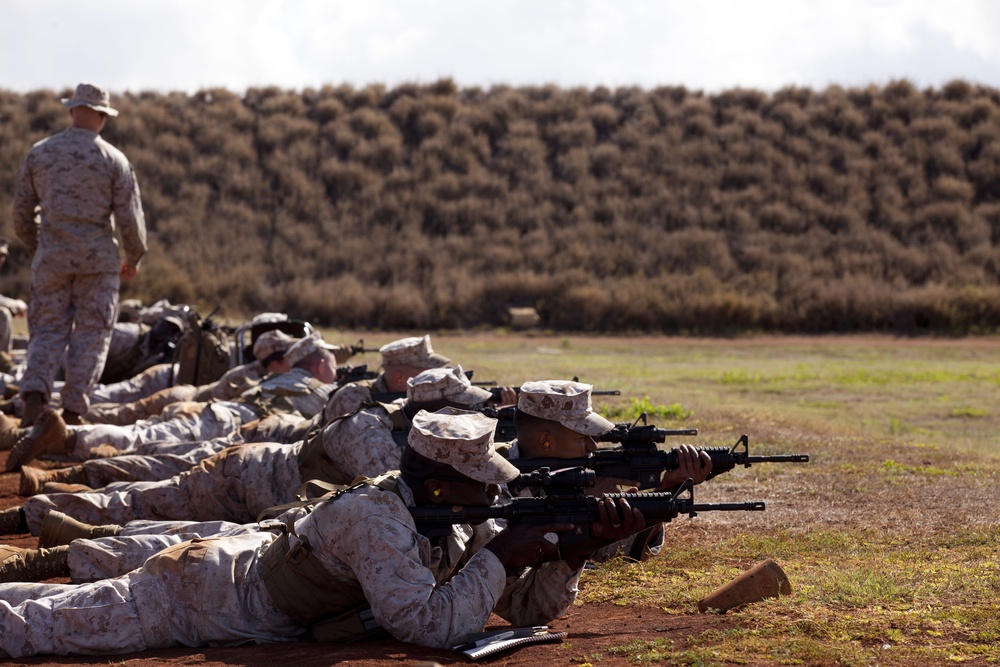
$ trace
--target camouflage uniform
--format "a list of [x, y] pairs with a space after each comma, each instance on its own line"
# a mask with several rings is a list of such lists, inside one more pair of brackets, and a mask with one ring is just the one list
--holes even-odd
[[[388, 406], [374, 405], [362, 409], [349, 416], [334, 421], [324, 427], [321, 435], [324, 452], [340, 476], [326, 481], [345, 484], [358, 477], [374, 477], [387, 471], [399, 469], [400, 458], [405, 440], [398, 441], [393, 437], [394, 423], [388, 412]], [[401, 407], [405, 402], [404, 398], [396, 403]], [[404, 416], [405, 421], [409, 424], [409, 419]]]
[[133, 520], [183, 520], [204, 521], [221, 520], [243, 523], [252, 522], [264, 509], [296, 500], [295, 495], [302, 483], [299, 456], [302, 444], [257, 443], [250, 445], [235, 445], [207, 458], [184, 472], [162, 481], [113, 484], [100, 491], [81, 493], [40, 494], [26, 499], [23, 507], [29, 529], [34, 534], [39, 534], [42, 521], [49, 511], [56, 510], [86, 523], [122, 525]]
[[171, 405], [157, 420], [142, 421], [130, 426], [94, 425], [75, 427], [76, 441], [73, 457], [78, 460], [89, 459], [91, 449], [103, 444], [109, 444], [125, 453], [136, 449], [141, 443], [164, 440], [193, 441], [209, 440], [230, 434], [243, 424], [259, 418], [268, 410], [291, 412], [296, 411], [307, 419], [321, 411], [326, 404], [332, 385], [321, 384], [304, 369], [295, 368], [288, 372], [272, 377], [236, 401], [208, 403], [183, 403]]
[[[202, 646], [214, 643], [267, 642], [294, 641], [305, 631], [275, 607], [261, 578], [257, 555], [275, 539], [270, 532], [180, 543], [147, 559], [143, 567], [121, 577], [75, 586], [54, 585], [53, 593], [14, 606], [0, 602], [0, 652], [17, 658], [41, 654], [115, 654], [176, 646]], [[15, 596], [24, 597], [18, 585], [0, 585], [0, 600], [9, 588]], [[35, 585], [36, 594], [47, 590]]]
[[109, 485], [166, 480], [189, 470], [200, 462], [242, 441], [242, 431], [237, 431], [230, 435], [205, 441], [182, 442], [166, 441], [142, 444], [135, 453], [84, 461], [80, 464], [87, 479], [87, 485], [95, 489], [100, 489]]
[[224, 373], [211, 389], [211, 400], [222, 401], [233, 400], [260, 384], [266, 373], [261, 361], [255, 361], [237, 366]]
[[[77, 584], [97, 581], [125, 575], [143, 565], [148, 558], [168, 548], [192, 539], [245, 535], [259, 531], [257, 524], [238, 524], [220, 521], [209, 522], [165, 521], [134, 521], [123, 526], [118, 536], [89, 539], [75, 539], [67, 545], [67, 566], [72, 581]], [[24, 601], [60, 592], [60, 587], [34, 582], [18, 582], [0, 586], [0, 599], [14, 607]]]
[[351, 414], [367, 405], [372, 404], [372, 393], [387, 393], [388, 389], [383, 376], [379, 376], [373, 380], [366, 380], [350, 383], [337, 387], [332, 393], [328, 402], [323, 411], [323, 419], [328, 421]]
[[193, 385], [183, 384], [165, 388], [139, 400], [123, 403], [91, 403], [85, 419], [90, 424], [130, 425], [142, 420], [158, 416], [170, 405], [175, 403], [197, 401], [199, 396], [199, 388]]
[[[122, 238], [126, 261], [136, 267], [147, 250], [144, 218], [135, 173], [125, 156], [91, 129], [72, 127], [37, 143], [30, 150], [18, 174], [13, 204], [14, 230], [33, 256], [28, 321], [30, 334], [27, 369], [21, 384], [21, 392], [41, 392], [46, 398], [51, 394], [53, 379], [66, 353], [66, 384], [62, 393], [63, 406], [80, 415], [86, 414], [89, 404], [87, 396], [101, 374], [116, 317], [121, 265], [114, 233], [117, 226]], [[82, 84], [76, 91], [80, 98]], [[41, 209], [36, 220], [36, 207]]]
[[115, 383], [95, 386], [90, 395], [90, 400], [92, 404], [111, 403], [126, 403], [136, 401], [153, 394], [172, 385], [178, 370], [177, 364], [159, 364], [151, 367], [131, 378]]
[[24, 301], [0, 295], [0, 352], [8, 352], [11, 348], [13, 332], [13, 316], [18, 315], [23, 315], [27, 309], [27, 305]]
[[[229, 401], [239, 399], [241, 395], [260, 385], [267, 372], [262, 361], [255, 361], [229, 369], [217, 382], [197, 387], [190, 385], [171, 385], [177, 374], [172, 372], [161, 390], [140, 397], [136, 400], [123, 400], [92, 406], [87, 415], [88, 422], [121, 425], [131, 424], [142, 419], [147, 419], [162, 413], [166, 406], [176, 402], [191, 401]], [[263, 333], [254, 344], [255, 354], [262, 354], [261, 359], [286, 352], [296, 340], [277, 331]]]
[[[138, 519], [173, 520], [223, 520], [242, 522], [252, 521], [266, 508], [294, 501], [303, 482], [313, 478], [329, 483], [346, 484], [358, 477], [375, 476], [399, 467], [404, 440], [394, 440], [393, 432], [407, 433], [411, 423], [400, 404], [370, 406], [351, 416], [329, 423], [307, 440], [292, 444], [264, 443], [234, 445], [171, 478], [151, 483], [115, 484], [95, 493], [37, 495], [25, 500], [24, 509], [30, 530], [36, 535], [46, 514], [53, 509], [90, 524], [121, 524]], [[419, 404], [445, 400], [462, 405], [475, 405], [489, 398], [489, 392], [471, 385], [460, 368], [429, 369], [408, 380], [408, 399]], [[169, 460], [116, 457], [83, 465], [90, 482], [99, 483], [98, 474], [107, 474], [120, 458], [134, 475], [144, 463], [161, 468], [171, 465]]]
[[[301, 440], [302, 435], [309, 431], [304, 424], [312, 424], [313, 420], [304, 420], [295, 413], [270, 415], [258, 423], [243, 426], [229, 435], [206, 441], [159, 441], [140, 444], [133, 453], [87, 460], [80, 464], [86, 477], [86, 484], [92, 488], [97, 489], [114, 484], [125, 484], [133, 482], [166, 480], [189, 470], [203, 460], [221, 452], [228, 447], [242, 443], [283, 443], [292, 444]], [[119, 486], [108, 490], [122, 490]]]
[[[580, 572], [560, 561], [528, 569], [510, 577], [492, 551], [480, 548], [500, 529], [491, 521], [475, 528], [457, 525], [450, 536], [431, 541], [418, 533], [404, 502], [412, 505], [412, 495], [401, 481], [398, 495], [365, 485], [332, 502], [324, 503], [294, 522], [296, 534], [308, 540], [326, 572], [349, 587], [362, 586], [377, 621], [398, 640], [445, 648], [483, 627], [493, 611], [515, 625], [541, 625], [564, 613], [575, 599]], [[23, 584], [0, 585], [0, 627], [0, 648], [12, 657], [46, 654], [111, 654], [180, 645], [195, 646], [242, 641], [273, 642], [295, 640], [305, 631], [276, 607], [261, 577], [259, 557], [275, 538], [271, 533], [261, 532], [180, 543], [149, 558], [141, 568], [119, 578], [77, 586], [31, 584], [31, 599], [27, 602]], [[462, 565], [467, 550], [474, 555]]]
[[385, 376], [387, 370], [394, 367], [408, 367], [413, 373], [413, 369], [424, 370], [443, 367], [451, 363], [449, 358], [434, 352], [430, 342], [430, 335], [419, 337], [409, 337], [390, 342], [379, 349], [382, 360], [383, 372], [372, 381], [362, 381], [346, 384], [336, 390], [324, 411], [324, 417], [327, 421], [353, 413], [364, 406], [372, 403], [372, 394], [389, 392]]
[[126, 523], [118, 536], [74, 540], [68, 545], [67, 552], [70, 575], [74, 583], [92, 582], [124, 575], [142, 566], [148, 558], [165, 549], [185, 541], [199, 538], [232, 536], [256, 533], [259, 529], [256, 524], [239, 524], [223, 521], [201, 522], [179, 521], [140, 521]]
[[388, 405], [374, 404], [361, 409], [349, 416], [331, 422], [322, 430], [322, 439], [325, 455], [343, 477], [324, 480], [339, 483], [347, 483], [358, 477], [374, 477], [386, 471], [398, 469], [407, 431], [410, 425], [409, 419], [401, 415], [400, 409], [408, 401], [417, 405], [443, 400], [470, 408], [484, 403], [491, 398], [490, 392], [472, 385], [460, 366], [428, 369], [407, 380], [407, 398]]

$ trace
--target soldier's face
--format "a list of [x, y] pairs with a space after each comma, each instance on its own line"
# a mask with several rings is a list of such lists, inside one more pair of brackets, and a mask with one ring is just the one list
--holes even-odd
[[336, 381], [336, 360], [334, 356], [330, 351], [324, 350], [322, 359], [317, 365], [315, 370], [314, 377], [322, 383], [329, 384]]
[[590, 436], [578, 433], [567, 428], [556, 422], [550, 422], [545, 428], [539, 432], [536, 442], [530, 444], [518, 442], [524, 456], [529, 457], [580, 458], [585, 457], [597, 449], [596, 441]]
[[407, 365], [385, 366], [383, 370], [386, 387], [389, 392], [406, 392], [407, 388], [407, 380], [419, 374], [423, 369]]

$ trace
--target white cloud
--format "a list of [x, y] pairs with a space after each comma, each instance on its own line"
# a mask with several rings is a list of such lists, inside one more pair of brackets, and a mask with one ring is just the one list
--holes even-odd
[[938, 86], [955, 77], [1000, 87], [1000, 4], [989, 0], [789, 0], [705, 0], [701, 2], [618, 0], [176, 0], [170, 2], [103, 0], [99, 12], [71, 0], [4, 0], [0, 44], [0, 86], [20, 91], [70, 87], [80, 80], [98, 81], [115, 90], [193, 90], [218, 85], [239, 92], [249, 86], [314, 87], [326, 84], [425, 82], [449, 76], [462, 85], [555, 83], [562, 86], [677, 85], [709, 91], [738, 87], [772, 90], [788, 85], [823, 87], [831, 83], [852, 86], [904, 77], [921, 86]]

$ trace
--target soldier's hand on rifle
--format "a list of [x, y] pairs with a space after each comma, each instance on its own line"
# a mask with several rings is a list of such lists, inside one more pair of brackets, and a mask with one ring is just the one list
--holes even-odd
[[645, 528], [646, 524], [644, 517], [639, 509], [631, 507], [627, 500], [620, 498], [616, 501], [610, 498], [603, 498], [598, 503], [598, 509], [599, 521], [591, 523], [591, 536], [613, 542], [622, 540]]
[[518, 568], [536, 565], [542, 562], [559, 559], [559, 545], [547, 538], [545, 534], [571, 531], [574, 525], [567, 523], [542, 525], [524, 524], [510, 525], [486, 544], [485, 548], [493, 552], [506, 568]]
[[504, 386], [499, 388], [500, 392], [499, 398], [495, 400], [492, 399], [487, 403], [493, 406], [499, 408], [516, 405], [518, 398], [515, 388], [511, 386]]
[[696, 485], [706, 480], [712, 469], [712, 460], [708, 453], [688, 444], [683, 444], [676, 448], [678, 459], [678, 467], [666, 473], [661, 480], [660, 485], [654, 490], [672, 492], [689, 477]]

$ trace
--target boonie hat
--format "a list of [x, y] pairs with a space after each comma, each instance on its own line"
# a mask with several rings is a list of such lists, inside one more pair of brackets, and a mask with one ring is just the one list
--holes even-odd
[[616, 425], [593, 411], [591, 401], [592, 385], [569, 381], [533, 381], [522, 384], [518, 398], [517, 408], [525, 413], [544, 419], [555, 421], [577, 433], [593, 436], [601, 435], [612, 430]]
[[422, 337], [411, 337], [397, 340], [382, 346], [379, 351], [381, 354], [383, 367], [404, 365], [424, 369], [437, 368], [448, 364], [452, 361], [445, 356], [435, 353], [431, 347], [429, 334]]
[[321, 350], [327, 350], [331, 351], [337, 349], [323, 340], [321, 335], [317, 330], [305, 337], [300, 339], [296, 342], [286, 351], [285, 358], [291, 366], [294, 366], [310, 355]]
[[413, 417], [407, 443], [414, 451], [431, 460], [450, 466], [460, 473], [474, 480], [489, 484], [501, 484], [509, 482], [519, 475], [519, 470], [495, 451], [493, 438], [497, 421], [480, 413], [451, 408], [445, 408], [433, 413], [421, 410]]
[[68, 108], [73, 108], [81, 106], [85, 106], [112, 117], [118, 117], [118, 111], [114, 109], [110, 106], [110, 95], [107, 89], [93, 84], [83, 83], [78, 85], [72, 98], [64, 98], [60, 101]]
[[256, 360], [262, 361], [276, 353], [281, 352], [287, 352], [298, 340], [278, 330], [270, 330], [261, 334], [254, 343], [253, 348], [253, 354]]
[[472, 385], [460, 366], [428, 369], [407, 380], [407, 396], [412, 401], [420, 403], [441, 400], [446, 400], [469, 406], [487, 401], [492, 396], [491, 392], [482, 388]]

